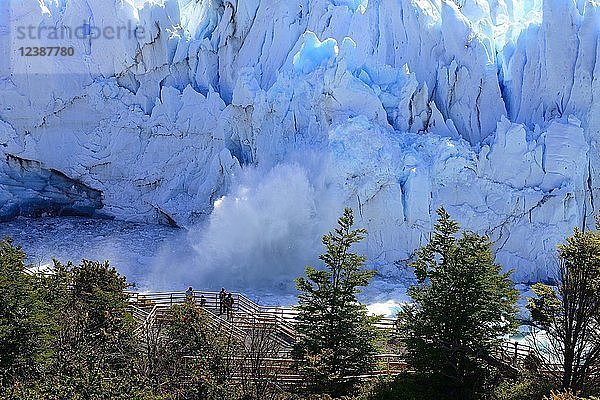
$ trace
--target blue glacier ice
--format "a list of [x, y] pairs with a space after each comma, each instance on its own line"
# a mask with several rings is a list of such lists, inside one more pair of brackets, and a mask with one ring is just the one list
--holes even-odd
[[[0, 49], [11, 56], [0, 61], [0, 219], [41, 212], [85, 215], [186, 227], [199, 257], [193, 266], [170, 266], [153, 272], [189, 281], [207, 279], [226, 270], [239, 284], [277, 285], [315, 261], [319, 240], [345, 205], [355, 209], [358, 223], [370, 231], [363, 248], [384, 283], [403, 281], [402, 263], [429, 237], [437, 208], [442, 205], [468, 229], [487, 234], [494, 240], [497, 260], [507, 268], [515, 268], [518, 281], [526, 282], [549, 277], [554, 266], [554, 249], [574, 227], [591, 228], [600, 207], [600, 4], [590, 0], [184, 0], [107, 0], [103, 1], [15, 0], [0, 9]], [[144, 36], [68, 42], [75, 48], [76, 57], [23, 59], [16, 54], [18, 43], [14, 30], [18, 26], [75, 26], [84, 20], [103, 27], [130, 24], [143, 29]], [[26, 159], [34, 168], [14, 162]]]
[[293, 63], [296, 70], [303, 73], [309, 73], [322, 66], [336, 57], [339, 52], [337, 41], [331, 38], [327, 39], [322, 42], [319, 40], [315, 33], [308, 31], [303, 36], [304, 40], [299, 52], [294, 56]]

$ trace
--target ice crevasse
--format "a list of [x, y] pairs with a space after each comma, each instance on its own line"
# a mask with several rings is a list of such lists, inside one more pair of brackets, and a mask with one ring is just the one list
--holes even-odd
[[[547, 277], [554, 264], [555, 246], [576, 227], [592, 227], [600, 205], [600, 62], [600, 4], [590, 0], [161, 0], [144, 1], [20, 0], [0, 9], [0, 47], [5, 55], [11, 48], [11, 28], [16, 25], [57, 26], [89, 21], [106, 26], [132, 21], [147, 33], [143, 38], [80, 43], [74, 58], [52, 61], [43, 72], [12, 69], [9, 60], [0, 61], [0, 220], [50, 210], [190, 227], [218, 225], [233, 206], [257, 214], [269, 212], [268, 197], [253, 202], [247, 199], [270, 187], [260, 176], [302, 176], [302, 204], [306, 233], [323, 233], [344, 204], [356, 210], [357, 222], [371, 232], [362, 248], [384, 277], [397, 278], [399, 266], [429, 237], [437, 208], [442, 205], [467, 228], [490, 236], [495, 243], [497, 261], [516, 270], [516, 279], [525, 282]], [[285, 222], [262, 234], [279, 240], [248, 251], [286, 252], [285, 243], [303, 235], [289, 231], [289, 240], [281, 240]], [[235, 229], [254, 229], [260, 217]], [[282, 220], [296, 209], [292, 205], [276, 217]], [[250, 180], [247, 170], [259, 171]]]

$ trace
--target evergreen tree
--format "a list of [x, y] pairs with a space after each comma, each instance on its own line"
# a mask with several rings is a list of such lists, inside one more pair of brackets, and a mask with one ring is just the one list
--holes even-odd
[[197, 306], [192, 302], [187, 302], [181, 305], [175, 305], [170, 310], [160, 339], [154, 383], [161, 391], [182, 399], [193, 399], [216, 400], [229, 398], [234, 399], [238, 397], [238, 388], [231, 379], [237, 367], [233, 357], [240, 354], [241, 344], [225, 327], [213, 322], [205, 309]]
[[[135, 337], [135, 323], [128, 310], [127, 280], [107, 263], [84, 261], [78, 266], [56, 262], [46, 273], [32, 273], [25, 266], [26, 254], [8, 239], [0, 240], [0, 398], [19, 400], [78, 399], [84, 400], [109, 399], [159, 399], [144, 385], [143, 374], [135, 368], [140, 365], [139, 338]], [[171, 398], [167, 395], [163, 399]]]
[[39, 390], [49, 397], [90, 399], [103, 398], [131, 398], [139, 374], [134, 370], [137, 344], [134, 334], [135, 322], [128, 310], [128, 295], [124, 292], [129, 286], [126, 279], [107, 263], [84, 261], [79, 265], [55, 263], [51, 273], [44, 278], [44, 296], [57, 326], [53, 341], [53, 355], [51, 367], [47, 372], [45, 380]]
[[548, 340], [543, 349], [549, 354], [551, 363], [559, 363], [562, 367], [556, 375], [563, 389], [568, 390], [591, 392], [600, 389], [600, 338], [598, 334], [600, 330], [600, 233], [593, 231], [583, 232], [576, 228], [574, 234], [566, 240], [565, 244], [559, 246], [559, 272], [558, 287], [553, 287], [539, 283], [534, 285], [532, 289], [536, 297], [528, 299], [528, 305], [534, 325], [543, 331]]
[[442, 207], [438, 212], [439, 218], [429, 243], [417, 251], [416, 258], [412, 264], [418, 282], [407, 291], [414, 302], [404, 306], [399, 314], [398, 324], [401, 333], [405, 338], [412, 365], [420, 372], [433, 374], [439, 382], [445, 382], [443, 389], [450, 397], [468, 399], [481, 390], [489, 374], [493, 351], [501, 342], [501, 337], [511, 332], [515, 326], [516, 302], [519, 296], [509, 278], [510, 273], [502, 273], [502, 268], [495, 263], [489, 238], [465, 231], [459, 236], [459, 226]]
[[10, 392], [12, 386], [24, 383], [39, 376], [50, 354], [48, 343], [50, 338], [47, 332], [47, 320], [46, 309], [37, 289], [35, 276], [27, 273], [25, 263], [26, 255], [20, 248], [13, 246], [11, 239], [7, 238], [0, 240], [0, 387], [4, 388]]
[[313, 267], [307, 267], [305, 272], [306, 276], [296, 279], [296, 287], [300, 291], [296, 329], [299, 339], [295, 344], [292, 355], [297, 362], [300, 370], [305, 376], [310, 387], [313, 391], [337, 396], [345, 394], [353, 388], [354, 381], [348, 378], [364, 374], [370, 370], [376, 350], [375, 341], [377, 336], [373, 324], [378, 319], [368, 315], [366, 307], [359, 302], [356, 297], [374, 276], [374, 271], [364, 270], [365, 258], [350, 251], [352, 246], [362, 240], [367, 232], [363, 229], [352, 230], [353, 222], [353, 214], [351, 209], [346, 209], [335, 230], [324, 236], [322, 241], [328, 251], [320, 257], [327, 269], [318, 270]]

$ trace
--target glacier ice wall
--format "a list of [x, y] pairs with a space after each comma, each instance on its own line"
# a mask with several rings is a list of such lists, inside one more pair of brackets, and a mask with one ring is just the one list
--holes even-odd
[[[90, 21], [106, 25], [132, 21], [148, 33], [144, 38], [78, 43], [75, 58], [49, 63], [41, 72], [26, 64], [17, 70], [5, 58], [0, 63], [0, 217], [7, 218], [39, 206], [41, 198], [58, 210], [200, 228], [198, 247], [206, 269], [229, 263], [238, 275], [279, 262], [276, 273], [295, 272], [314, 259], [310, 238], [323, 232], [345, 204], [357, 210], [358, 222], [371, 232], [364, 249], [384, 278], [398, 278], [396, 261], [406, 260], [415, 248], [427, 241], [437, 206], [444, 205], [466, 228], [490, 235], [496, 244], [498, 262], [516, 270], [519, 281], [546, 278], [554, 262], [554, 248], [576, 226], [589, 228], [599, 207], [600, 151], [599, 80], [600, 4], [589, 0], [185, 0], [121, 1], [14, 0], [0, 11], [0, 47], [3, 55], [11, 51], [11, 28], [17, 25], [58, 26]], [[36, 171], [24, 170], [14, 159], [33, 161]]]

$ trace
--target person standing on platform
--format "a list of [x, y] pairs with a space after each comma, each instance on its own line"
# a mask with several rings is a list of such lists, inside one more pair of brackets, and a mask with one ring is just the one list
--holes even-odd
[[219, 315], [222, 315], [225, 311], [226, 307], [225, 306], [225, 302], [227, 294], [225, 288], [222, 288], [218, 295], [219, 303]]
[[225, 301], [226, 308], [227, 312], [227, 319], [230, 320], [232, 319], [232, 315], [233, 311], [234, 300], [231, 293], [228, 293], [226, 298]]
[[186, 298], [185, 298], [187, 302], [191, 302], [193, 301], [194, 293], [193, 289], [191, 286], [186, 290], [185, 294]]

